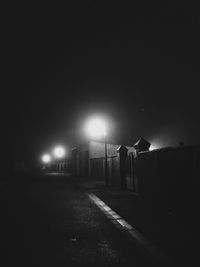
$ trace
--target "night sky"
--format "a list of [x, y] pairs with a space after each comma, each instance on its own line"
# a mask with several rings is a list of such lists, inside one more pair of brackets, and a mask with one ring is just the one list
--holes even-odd
[[82, 128], [84, 120], [90, 115], [98, 113], [107, 116], [111, 122], [111, 129], [109, 134], [110, 142], [132, 145], [142, 136], [151, 142], [157, 142], [161, 146], [178, 145], [181, 140], [186, 144], [200, 144], [199, 106], [200, 38], [200, 24], [197, 6], [189, 6], [182, 1], [176, 2], [160, 1], [156, 3], [149, 1], [91, 1], [87, 0], [61, 4], [54, 3], [50, 1], [44, 5], [34, 5], [21, 3], [9, 4], [4, 7], [3, 26], [1, 34], [3, 46], [1, 105], [3, 143], [7, 156], [15, 160], [37, 161], [42, 153], [46, 151], [55, 144], [64, 144], [70, 148], [83, 139]]

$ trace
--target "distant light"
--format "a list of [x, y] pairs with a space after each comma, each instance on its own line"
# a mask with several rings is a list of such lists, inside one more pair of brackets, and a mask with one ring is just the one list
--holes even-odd
[[149, 149], [150, 151], [162, 148], [163, 147], [160, 143], [154, 142], [152, 143], [151, 144], [151, 145]]
[[157, 149], [157, 147], [153, 145], [151, 145], [149, 149], [151, 151]]
[[86, 132], [88, 136], [98, 138], [106, 135], [106, 131], [105, 122], [102, 118], [95, 117], [91, 119], [90, 119], [86, 125]]
[[64, 157], [65, 153], [65, 149], [61, 146], [56, 147], [53, 151], [53, 155], [57, 158], [61, 158]]
[[48, 154], [44, 154], [42, 157], [42, 161], [45, 163], [49, 163], [51, 160], [51, 156]]

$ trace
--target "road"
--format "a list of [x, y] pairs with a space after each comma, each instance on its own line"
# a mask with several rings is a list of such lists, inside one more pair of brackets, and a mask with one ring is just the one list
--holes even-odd
[[52, 177], [48, 176], [32, 177], [27, 176], [22, 178], [17, 178], [8, 184], [1, 185], [0, 190], [1, 212], [1, 227], [0, 231], [1, 237], [1, 251], [0, 266], [12, 266], [16, 265], [25, 266], [104, 266], [133, 266], [137, 267], [142, 266], [151, 266], [148, 261], [129, 240], [126, 236], [122, 233], [109, 221], [98, 207], [89, 199], [84, 188], [80, 186], [77, 179], [56, 176]]

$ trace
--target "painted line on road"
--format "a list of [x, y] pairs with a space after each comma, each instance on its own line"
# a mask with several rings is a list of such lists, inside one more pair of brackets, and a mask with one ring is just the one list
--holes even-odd
[[172, 262], [170, 262], [170, 259], [147, 239], [137, 230], [119, 215], [114, 211], [93, 193], [89, 193], [87, 194], [91, 201], [95, 203], [102, 211], [111, 222], [119, 229], [129, 236], [134, 243], [136, 245], [145, 252], [153, 259], [159, 262], [161, 262], [168, 266], [173, 266]]

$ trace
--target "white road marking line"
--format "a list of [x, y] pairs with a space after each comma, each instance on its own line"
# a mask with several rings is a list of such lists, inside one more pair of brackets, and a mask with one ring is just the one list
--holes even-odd
[[119, 219], [117, 220], [119, 224], [123, 227], [124, 227], [128, 230], [132, 230], [134, 228], [123, 219]]
[[173, 266], [172, 261], [170, 264], [169, 259], [164, 253], [163, 253], [139, 232], [127, 222], [119, 215], [108, 206], [94, 194], [92, 193], [87, 193], [88, 197], [101, 209], [106, 216], [106, 217], [110, 219], [112, 223], [114, 223], [117, 227], [123, 231], [124, 231], [129, 234], [130, 237], [135, 241], [136, 241], [139, 246], [145, 248], [145, 251], [149, 253], [151, 257], [160, 261], [161, 261], [170, 266]]

